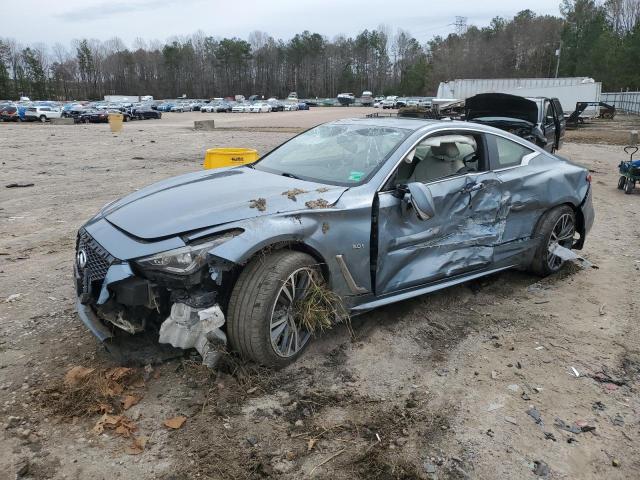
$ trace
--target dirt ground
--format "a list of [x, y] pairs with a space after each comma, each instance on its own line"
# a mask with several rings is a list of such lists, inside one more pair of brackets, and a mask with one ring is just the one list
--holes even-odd
[[[592, 170], [596, 222], [582, 254], [598, 268], [583, 269], [570, 265], [557, 275], [542, 280], [522, 272], [508, 272], [373, 311], [352, 321], [352, 333], [342, 325], [317, 338], [297, 363], [277, 373], [227, 358], [217, 370], [208, 371], [189, 358], [129, 371], [112, 369], [118, 367], [76, 317], [72, 270], [76, 229], [107, 202], [157, 180], [201, 168], [205, 149], [217, 146], [246, 146], [264, 153], [293, 135], [290, 131], [339, 117], [363, 115], [366, 109], [324, 108], [309, 111], [266, 114], [166, 114], [161, 121], [128, 122], [121, 134], [111, 135], [107, 125], [0, 124], [1, 178], [0, 205], [0, 479], [162, 479], [167, 480], [277, 478], [386, 479], [529, 479], [635, 479], [640, 471], [640, 345], [638, 292], [640, 288], [640, 191], [628, 196], [616, 189], [618, 162], [625, 157], [620, 146], [590, 143], [623, 143], [629, 129], [640, 127], [637, 121], [602, 123], [569, 133], [562, 154]], [[228, 129], [208, 132], [192, 131], [193, 119], [214, 118], [220, 127], [251, 127], [254, 131]], [[30, 181], [33, 187], [8, 189], [5, 184]], [[63, 382], [66, 372], [75, 365], [97, 370], [77, 370]], [[598, 129], [591, 142], [587, 132]]]

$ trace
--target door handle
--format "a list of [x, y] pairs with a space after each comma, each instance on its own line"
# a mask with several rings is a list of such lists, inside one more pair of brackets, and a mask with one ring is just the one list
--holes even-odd
[[465, 185], [461, 191], [461, 193], [469, 193], [478, 191], [483, 189], [485, 186], [483, 182], [479, 182], [475, 183], [472, 183]]

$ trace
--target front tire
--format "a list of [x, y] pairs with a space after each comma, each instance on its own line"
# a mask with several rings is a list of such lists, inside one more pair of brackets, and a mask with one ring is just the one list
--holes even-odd
[[623, 190], [625, 187], [626, 182], [627, 180], [625, 176], [620, 176], [619, 179], [617, 187], [619, 190]]
[[39, 118], [39, 120], [41, 123], [45, 123], [47, 119], [45, 115], [41, 115]]
[[633, 191], [635, 187], [635, 181], [630, 178], [627, 178], [626, 181], [624, 188], [625, 195], [626, 194], [631, 194]]
[[311, 338], [311, 333], [294, 318], [293, 310], [294, 300], [305, 297], [310, 280], [321, 278], [315, 259], [304, 253], [287, 250], [280, 250], [264, 256], [259, 255], [247, 265], [240, 275], [231, 294], [227, 316], [227, 333], [231, 347], [245, 358], [269, 367], [282, 368], [297, 359], [307, 346]]
[[562, 268], [564, 261], [559, 257], [548, 251], [555, 243], [570, 250], [572, 248], [575, 232], [575, 213], [569, 206], [563, 205], [554, 208], [546, 213], [540, 221], [536, 229], [535, 236], [540, 239], [530, 269], [534, 273], [541, 276], [547, 276], [557, 272]]

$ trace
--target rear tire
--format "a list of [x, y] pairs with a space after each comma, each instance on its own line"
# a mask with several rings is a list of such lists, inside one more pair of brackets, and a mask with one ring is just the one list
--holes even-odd
[[[307, 254], [289, 250], [280, 250], [264, 256], [259, 255], [246, 266], [240, 275], [231, 294], [227, 315], [227, 333], [231, 347], [243, 357], [269, 367], [281, 368], [291, 363], [300, 356], [309, 343], [311, 335], [302, 328], [294, 331], [292, 327], [293, 317], [288, 317], [286, 305], [281, 302], [284, 289], [292, 275], [305, 275], [308, 270], [320, 278], [316, 260]], [[286, 346], [288, 339], [296, 344], [295, 352]], [[294, 287], [293, 292], [303, 291], [302, 282], [298, 282], [298, 291]], [[284, 328], [291, 333], [290, 338], [279, 328]], [[283, 318], [290, 318], [288, 320], [277, 322]], [[283, 352], [278, 350], [282, 344]]]
[[624, 190], [625, 194], [631, 194], [633, 191], [635, 187], [635, 181], [629, 178], [627, 178], [625, 183]]
[[543, 216], [538, 225], [534, 236], [539, 239], [539, 243], [530, 266], [530, 270], [534, 273], [541, 276], [547, 276], [560, 270], [564, 263], [560, 258], [549, 252], [549, 248], [554, 242], [566, 248], [571, 249], [575, 232], [575, 212], [568, 206], [564, 205], [556, 207], [549, 211]]
[[47, 119], [45, 115], [41, 115], [39, 118], [39, 120], [41, 123], [45, 123]]

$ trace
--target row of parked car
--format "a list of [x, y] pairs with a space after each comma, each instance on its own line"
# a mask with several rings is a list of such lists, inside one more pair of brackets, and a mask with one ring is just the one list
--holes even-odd
[[133, 120], [160, 119], [163, 112], [180, 112], [199, 111], [205, 113], [231, 112], [236, 113], [260, 113], [286, 111], [309, 110], [309, 103], [302, 101], [283, 101], [273, 98], [267, 100], [255, 99], [251, 98], [247, 101], [239, 101], [223, 99], [203, 100], [175, 100], [132, 103], [90, 102], [71, 102], [67, 103], [53, 102], [0, 102], [0, 121], [37, 121], [44, 122], [56, 118], [71, 118], [77, 123], [106, 123], [110, 113], [119, 113], [123, 115], [125, 122]]
[[373, 108], [394, 109], [406, 107], [419, 107], [430, 108], [432, 104], [431, 99], [427, 97], [407, 97], [389, 96], [385, 97], [377, 97], [374, 99]]
[[123, 121], [135, 120], [160, 119], [163, 113], [153, 109], [149, 105], [139, 104], [110, 104], [94, 102], [90, 103], [69, 103], [63, 104], [56, 102], [35, 102], [33, 103], [6, 103], [0, 104], [0, 121], [34, 121], [45, 122], [52, 119], [61, 118], [72, 118], [75, 123], [106, 123], [110, 113], [118, 113], [123, 115]]
[[260, 113], [286, 111], [309, 110], [309, 105], [305, 102], [283, 102], [274, 98], [267, 100], [261, 100], [237, 101], [220, 99], [216, 99], [208, 101], [178, 102], [173, 102], [169, 101], [150, 106], [158, 111], [165, 112], [180, 112], [199, 111], [203, 113]]

